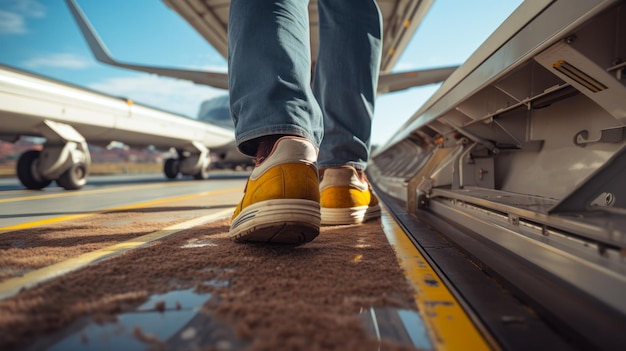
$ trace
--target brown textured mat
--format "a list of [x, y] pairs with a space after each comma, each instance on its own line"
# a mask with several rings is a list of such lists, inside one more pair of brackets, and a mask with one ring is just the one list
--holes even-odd
[[219, 197], [211, 196], [201, 196], [179, 200], [160, 202], [138, 208], [126, 208], [91, 214], [82, 218], [48, 224], [44, 226], [0, 232], [0, 281], [27, 273], [32, 270], [40, 268], [92, 251], [150, 233], [180, 222], [206, 215], [209, 211], [235, 207], [240, 195], [237, 191]]
[[[21, 348], [34, 340], [68, 325], [81, 316], [94, 316], [100, 321], [115, 320], [115, 314], [132, 310], [152, 294], [193, 287], [197, 290], [211, 292], [214, 297], [202, 308], [231, 327], [238, 339], [244, 341], [248, 350], [377, 350], [380, 344], [365, 332], [359, 311], [372, 307], [391, 307], [415, 309], [413, 294], [377, 221], [358, 226], [324, 227], [319, 237], [311, 243], [297, 247], [286, 247], [234, 244], [227, 238], [228, 220], [221, 220], [188, 230], [145, 248], [132, 251], [41, 285], [0, 303], [0, 349]], [[383, 341], [380, 350], [411, 350], [408, 346]], [[165, 342], [156, 338], [145, 344], [167, 349]], [[158, 304], [154, 309], [161, 310], [174, 307]], [[142, 340], [141, 326], [137, 326], [136, 337]]]
[[148, 216], [143, 216], [139, 219], [128, 212], [118, 213], [113, 212], [96, 214], [69, 222], [62, 222], [40, 227], [17, 230], [0, 234], [0, 282], [8, 278], [24, 274], [31, 270], [40, 268], [98, 249], [153, 232], [167, 226], [182, 221], [170, 219], [164, 222], [158, 220], [159, 213]]

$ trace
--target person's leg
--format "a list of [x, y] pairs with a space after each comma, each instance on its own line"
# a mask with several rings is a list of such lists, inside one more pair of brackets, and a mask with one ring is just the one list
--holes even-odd
[[316, 165], [317, 149], [323, 134], [321, 112], [310, 88], [311, 66], [309, 39], [308, 0], [245, 1], [241, 0], [231, 0], [229, 25], [229, 88], [231, 103], [231, 111], [236, 127], [236, 138], [240, 150], [246, 154], [257, 157], [257, 165], [250, 175], [243, 198], [236, 209], [232, 219], [229, 235], [234, 241], [241, 242], [247, 241], [298, 244], [313, 240], [319, 234], [320, 218], [318, 169]]
[[313, 87], [316, 98], [320, 104], [324, 118], [324, 138], [321, 145], [318, 162], [321, 169], [320, 198], [322, 224], [355, 224], [380, 216], [380, 206], [364, 174], [369, 156], [371, 130], [382, 49], [382, 21], [379, 9], [374, 0], [319, 0], [318, 4], [319, 14], [320, 42]]
[[360, 170], [365, 170], [369, 155], [371, 129], [381, 57], [382, 43], [382, 18], [375, 0], [320, 0], [318, 4], [319, 20], [319, 50], [315, 70], [313, 87], [315, 96], [322, 109], [324, 120], [324, 138], [320, 147], [319, 164], [320, 168], [349, 165]]
[[235, 123], [237, 143], [242, 152], [251, 156], [256, 156], [256, 151], [260, 137], [279, 134], [299, 136], [309, 139], [319, 146], [323, 132], [321, 112], [311, 90], [311, 66], [308, 9], [308, 0], [290, 0], [256, 1], [232, 0], [230, 6], [230, 12], [228, 33], [229, 57], [229, 88], [231, 113]]

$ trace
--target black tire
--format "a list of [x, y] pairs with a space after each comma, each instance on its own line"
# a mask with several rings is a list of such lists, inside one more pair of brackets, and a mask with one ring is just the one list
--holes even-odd
[[82, 188], [86, 184], [87, 178], [87, 169], [84, 163], [80, 162], [74, 164], [67, 170], [56, 179], [56, 183], [61, 187], [67, 190], [77, 190]]
[[16, 174], [21, 183], [28, 189], [41, 189], [47, 186], [51, 183], [51, 180], [46, 179], [37, 174], [36, 166], [36, 162], [38, 162], [41, 152], [37, 150], [30, 150], [23, 153], [19, 158], [16, 167]]
[[165, 163], [163, 168], [165, 176], [169, 179], [174, 179], [178, 176], [179, 170], [179, 162], [177, 159], [173, 158], [168, 158]]

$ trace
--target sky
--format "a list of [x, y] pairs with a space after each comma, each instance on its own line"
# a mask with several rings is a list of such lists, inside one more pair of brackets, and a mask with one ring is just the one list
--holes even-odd
[[[225, 95], [227, 91], [183, 81], [108, 66], [95, 60], [63, 0], [0, 0], [0, 63], [112, 95], [128, 98], [136, 102], [195, 118], [202, 101], [218, 96]], [[158, 0], [77, 0], [80, 6], [114, 57], [125, 63], [226, 72], [226, 60], [174, 11]], [[394, 68], [394, 72], [442, 67], [462, 64], [499, 25], [518, 7], [522, 0], [436, 0]], [[431, 84], [377, 97], [372, 132], [372, 144], [384, 144], [419, 108], [438, 88], [440, 84]]]

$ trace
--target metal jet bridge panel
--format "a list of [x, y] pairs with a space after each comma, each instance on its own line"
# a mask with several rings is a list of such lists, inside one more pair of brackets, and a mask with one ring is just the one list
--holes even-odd
[[484, 269], [500, 280], [559, 330], [586, 347], [605, 349], [621, 348], [624, 343], [623, 328], [626, 323], [626, 207], [626, 138], [626, 77], [626, 4], [622, 1], [557, 1], [525, 1], [400, 129], [389, 142], [377, 150], [369, 167], [370, 177], [381, 192], [402, 202], [409, 212], [432, 225]]

